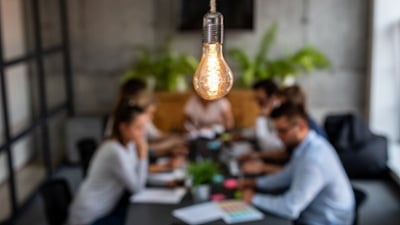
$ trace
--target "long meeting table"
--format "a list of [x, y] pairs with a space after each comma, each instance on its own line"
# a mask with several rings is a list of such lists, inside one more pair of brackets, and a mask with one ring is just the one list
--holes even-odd
[[[193, 201], [188, 192], [183, 199], [181, 203], [173, 205], [173, 204], [134, 203], [130, 203], [127, 214], [127, 218], [126, 225], [184, 225], [185, 223], [172, 215], [173, 210], [188, 206], [193, 205]], [[239, 224], [254, 225], [290, 225], [293, 223], [289, 220], [267, 213], [263, 212], [265, 217], [261, 220], [242, 223]], [[205, 225], [216, 225], [227, 224], [220, 218], [219, 220], [207, 223]]]
[[[143, 203], [130, 203], [127, 214], [127, 219], [126, 224], [129, 225], [184, 225], [185, 223], [172, 215], [172, 212], [176, 209], [182, 208], [187, 206], [194, 205], [194, 202], [189, 191], [187, 193], [179, 204], [165, 204]], [[215, 154], [221, 152], [210, 149], [208, 149], [210, 140], [200, 139], [192, 142], [190, 145], [191, 151], [188, 158], [196, 159], [196, 154], [200, 154], [204, 157], [214, 158], [213, 159], [218, 161], [219, 156]], [[261, 220], [242, 223], [239, 224], [258, 225], [288, 225], [292, 224], [292, 221], [264, 212], [264, 218]], [[224, 220], [220, 219], [219, 220], [207, 223], [207, 225], [214, 225], [225, 224]]]

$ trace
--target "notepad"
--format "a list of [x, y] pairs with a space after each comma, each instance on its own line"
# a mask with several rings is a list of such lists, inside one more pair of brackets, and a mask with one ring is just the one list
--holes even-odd
[[236, 223], [259, 220], [263, 219], [264, 217], [263, 213], [262, 213], [253, 207], [242, 201], [238, 200], [225, 200], [218, 202], [208, 202], [186, 207], [179, 209], [173, 211], [173, 215], [188, 224], [193, 225], [201, 224], [209, 222], [220, 219], [223, 219], [225, 223], [229, 224]]
[[131, 196], [130, 201], [134, 203], [152, 203], [171, 204], [175, 204], [179, 203], [182, 199], [186, 192], [186, 189], [182, 188], [171, 189], [163, 188], [148, 188], [144, 190]]
[[244, 202], [239, 200], [226, 200], [217, 203], [218, 207], [222, 210], [222, 217], [225, 223], [229, 224], [236, 223], [251, 221], [258, 220], [262, 219], [264, 216], [261, 212]]
[[205, 202], [207, 203], [203, 203], [174, 210], [172, 214], [179, 219], [183, 221], [188, 224], [193, 225], [201, 224], [213, 221], [222, 218], [222, 212], [215, 202]]

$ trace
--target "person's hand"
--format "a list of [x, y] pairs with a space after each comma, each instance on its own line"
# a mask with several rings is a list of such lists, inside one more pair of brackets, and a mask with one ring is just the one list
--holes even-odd
[[145, 137], [136, 137], [134, 140], [137, 151], [138, 157], [141, 159], [147, 159], [148, 155], [148, 151], [149, 147], [147, 140], [146, 141]]
[[245, 201], [247, 203], [251, 203], [252, 200], [254, 196], [254, 190], [249, 188], [242, 190], [242, 197], [243, 201]]
[[244, 189], [252, 189], [256, 188], [256, 183], [254, 179], [239, 179], [238, 182], [238, 188], [243, 190]]
[[264, 163], [262, 161], [256, 160], [252, 160], [244, 163], [241, 168], [241, 171], [245, 173], [246, 174], [257, 174], [264, 173]]
[[187, 146], [183, 145], [179, 145], [181, 146], [177, 146], [171, 149], [171, 151], [172, 155], [177, 156], [184, 156], [188, 155], [188, 150]]
[[175, 169], [183, 166], [186, 162], [186, 161], [185, 157], [181, 156], [174, 156], [176, 157], [172, 157], [170, 161], [170, 165], [172, 169]]
[[238, 160], [241, 161], [253, 160], [259, 158], [260, 158], [260, 154], [256, 152], [251, 152], [253, 153], [247, 153], [240, 156], [239, 156]]
[[273, 108], [273, 105], [271, 100], [267, 102], [261, 106], [260, 105], [259, 113], [260, 115], [269, 117], [270, 114]]

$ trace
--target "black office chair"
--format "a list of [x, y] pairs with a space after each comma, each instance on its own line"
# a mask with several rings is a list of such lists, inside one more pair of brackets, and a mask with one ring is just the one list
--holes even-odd
[[62, 178], [55, 178], [44, 183], [41, 188], [40, 193], [44, 201], [45, 207], [45, 214], [49, 225], [60, 225], [65, 224], [68, 217], [68, 211], [70, 203], [71, 203], [72, 197], [70, 189], [66, 180]]
[[357, 225], [358, 223], [358, 214], [359, 208], [365, 201], [367, 197], [367, 194], [363, 191], [353, 186], [352, 188], [354, 193], [355, 199], [355, 216], [354, 220], [353, 225]]
[[83, 138], [79, 140], [78, 139], [77, 145], [76, 145], [78, 149], [80, 157], [82, 168], [83, 177], [85, 177], [87, 173], [88, 168], [90, 163], [90, 161], [97, 147], [97, 142], [92, 138]]

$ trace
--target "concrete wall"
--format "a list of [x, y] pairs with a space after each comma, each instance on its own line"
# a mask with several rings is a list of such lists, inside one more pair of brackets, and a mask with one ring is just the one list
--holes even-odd
[[[291, 52], [303, 45], [309, 43], [319, 48], [330, 58], [333, 64], [331, 69], [319, 72], [309, 76], [300, 77], [299, 82], [307, 89], [311, 113], [320, 121], [327, 113], [332, 112], [352, 111], [364, 114], [365, 110], [366, 64], [367, 47], [368, 4], [365, 0], [255, 0], [256, 8], [255, 30], [251, 31], [239, 32], [225, 32], [225, 48], [242, 47], [250, 54], [254, 54], [262, 35], [270, 24], [274, 21], [279, 22], [280, 28], [277, 44], [272, 52], [276, 55]], [[133, 51], [132, 46], [139, 44], [144, 44], [151, 47], [160, 44], [165, 37], [172, 35], [174, 39], [174, 48], [179, 51], [186, 51], [199, 58], [201, 47], [201, 35], [199, 26], [199, 32], [185, 33], [176, 32], [178, 0], [154, 0], [150, 1], [128, 0], [70, 0], [70, 21], [75, 81], [75, 103], [78, 114], [102, 114], [110, 111], [122, 72], [127, 68], [132, 60]]]

